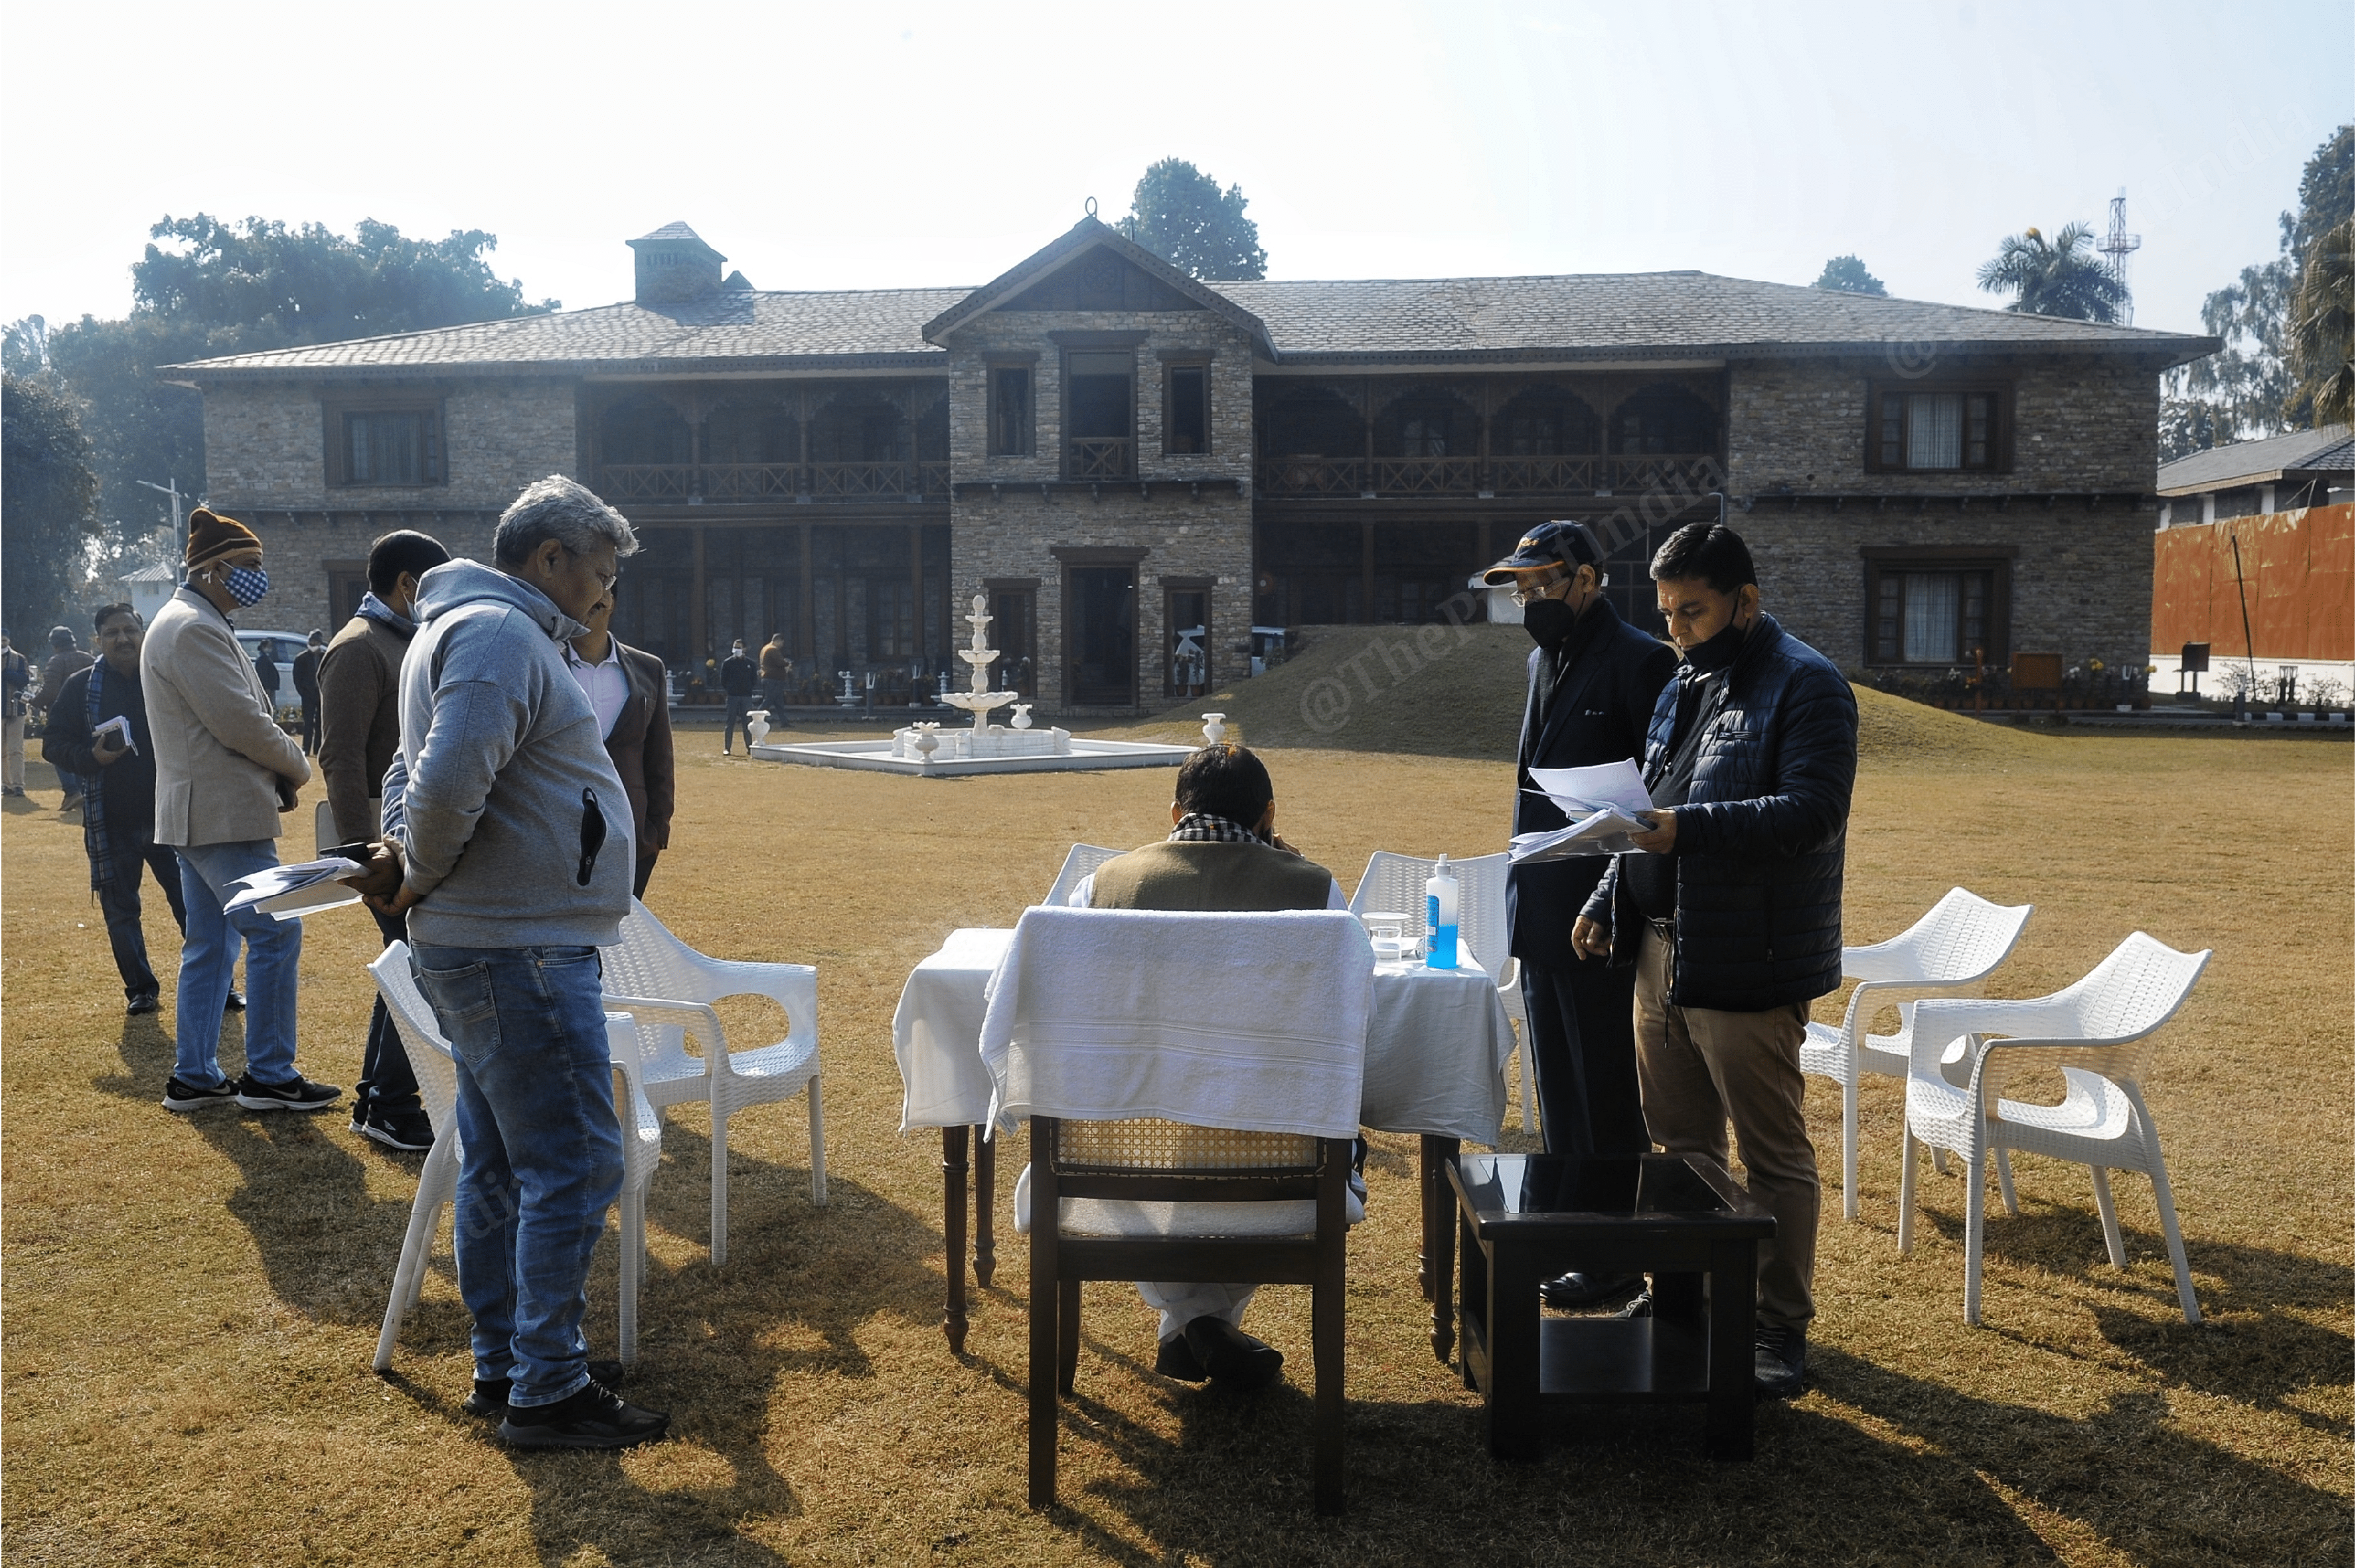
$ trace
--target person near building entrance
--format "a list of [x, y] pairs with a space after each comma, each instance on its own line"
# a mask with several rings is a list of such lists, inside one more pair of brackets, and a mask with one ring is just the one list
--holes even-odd
[[789, 723], [783, 712], [794, 670], [783, 631], [779, 629], [761, 649], [758, 660], [760, 681], [758, 693], [760, 706], [767, 712], [771, 727], [780, 727]]
[[278, 668], [280, 654], [278, 642], [273, 639], [264, 639], [258, 643], [253, 663], [257, 677], [274, 712], [281, 692], [281, 678]]
[[[1596, 766], [1639, 758], [1655, 700], [1677, 665], [1674, 649], [1623, 622], [1604, 595], [1605, 554], [1586, 527], [1576, 521], [1550, 521], [1534, 528], [1483, 578], [1491, 585], [1511, 585], [1535, 647], [1529, 655], [1527, 697], [1519, 746], [1513, 827], [1517, 834], [1568, 826], [1566, 817], [1537, 786], [1530, 769]], [[1640, 1100], [1632, 1019], [1634, 971], [1581, 954], [1572, 942], [1572, 927], [1608, 865], [1607, 856], [1586, 856], [1514, 866], [1507, 880], [1510, 954], [1518, 960], [1530, 1035], [1528, 1051], [1547, 1152], [1565, 1155], [1635, 1155], [1651, 1148]], [[1634, 1292], [1643, 1280], [1633, 1273], [1581, 1271], [1543, 1283], [1545, 1302], [1565, 1310], [1592, 1305]]]
[[602, 995], [600, 947], [615, 944], [630, 905], [633, 825], [591, 701], [567, 669], [562, 649], [619, 576], [618, 558], [637, 548], [631, 524], [579, 482], [553, 475], [524, 489], [494, 531], [494, 565], [455, 559], [425, 574], [417, 598], [418, 632], [402, 668], [400, 748], [383, 783], [384, 832], [358, 888], [388, 915], [405, 916], [419, 986], [455, 1050], [461, 1163], [454, 1216], [461, 1293], [473, 1319], [474, 1412], [498, 1416], [501, 1439], [519, 1447], [624, 1448], [661, 1435], [669, 1416], [627, 1404], [592, 1372], [583, 1332], [588, 1265], [624, 1175]]
[[730, 656], [719, 666], [718, 680], [727, 705], [723, 732], [723, 755], [730, 755], [733, 739], [740, 730], [744, 735], [748, 756], [753, 740], [748, 724], [757, 668], [746, 655], [744, 645], [741, 639], [733, 642]]
[[30, 662], [16, 649], [5, 632], [0, 632], [0, 714], [5, 714], [5, 729], [0, 729], [0, 797], [20, 798], [24, 796], [25, 763], [25, 734], [28, 709], [27, 693], [31, 684]]
[[[161, 609], [140, 650], [140, 670], [155, 766], [155, 840], [177, 850], [187, 921], [177, 991], [175, 1068], [163, 1103], [180, 1112], [230, 1101], [247, 1110], [318, 1111], [340, 1099], [340, 1087], [307, 1081], [295, 1068], [297, 977], [303, 925], [251, 908], [227, 913], [236, 879], [278, 865], [275, 839], [311, 769], [298, 744], [278, 725], [253, 664], [244, 657], [228, 612], [258, 603], [270, 586], [260, 540], [238, 521], [198, 508], [189, 517], [184, 584]], [[232, 1083], [223, 1076], [217, 1056], [220, 1023], [241, 944], [247, 957], [246, 1070]]]
[[[368, 560], [368, 589], [352, 618], [338, 629], [317, 665], [318, 760], [337, 844], [370, 843], [380, 835], [381, 782], [400, 746], [399, 684], [402, 661], [414, 635], [414, 605], [420, 577], [451, 557], [438, 539], [403, 529], [376, 539]], [[408, 1055], [381, 997], [373, 1003], [351, 1118], [352, 1131], [395, 1150], [430, 1149], [434, 1135]], [[371, 909], [384, 942], [406, 940], [403, 922]]]
[[[1277, 837], [1272, 782], [1262, 760], [1240, 746], [1226, 742], [1196, 750], [1180, 768], [1171, 811], [1173, 830], [1166, 839], [1108, 860], [1076, 886], [1066, 902], [1078, 908], [1245, 912], [1348, 908], [1333, 875]], [[1240, 1321], [1257, 1290], [1249, 1283], [1138, 1282], [1142, 1300], [1161, 1315], [1155, 1370], [1164, 1376], [1248, 1391], [1267, 1387], [1280, 1375], [1283, 1353], [1241, 1329]], [[1355, 1168], [1350, 1176], [1352, 1222], [1364, 1216], [1365, 1183]]]
[[[1845, 838], [1857, 765], [1858, 710], [1852, 689], [1832, 662], [1765, 616], [1748, 546], [1723, 524], [1697, 522], [1676, 532], [1651, 562], [1658, 604], [1685, 662], [1656, 703], [1647, 737], [1643, 774], [1655, 808], [1635, 853], [1616, 856], [1573, 930], [1582, 951], [1636, 968], [1635, 1016], [1643, 1110], [1653, 1138], [1665, 1151], [1728, 1162], [1730, 1121], [1750, 1190], [1776, 1218], [1775, 1237], [1761, 1247], [1753, 1371], [1762, 1396], [1795, 1395], [1804, 1381], [1819, 1204], [1816, 1158], [1804, 1124], [1800, 1053], [1811, 1002], [1840, 985]], [[1622, 1316], [1693, 1312], [1699, 1304], [1659, 1278]]]
[[327, 642], [324, 629], [315, 629], [309, 634], [305, 650], [292, 660], [293, 680], [302, 710], [302, 742], [306, 754], [316, 754], [318, 748], [319, 710], [320, 693], [318, 673]]
[[[69, 626], [53, 627], [48, 638], [52, 650], [34, 698], [45, 716], [69, 677], [91, 666], [92, 656], [79, 647], [74, 632]], [[70, 811], [82, 803], [83, 782], [80, 776], [62, 767], [57, 768], [63, 791], [60, 811]]]
[[142, 920], [141, 882], [150, 873], [160, 885], [176, 924], [185, 933], [187, 922], [179, 861], [174, 849], [155, 843], [155, 762], [140, 671], [144, 624], [130, 604], [103, 606], [93, 617], [99, 661], [69, 678], [50, 705], [43, 736], [45, 756], [85, 779], [83, 837], [92, 881], [131, 1016], [159, 1011], [160, 985], [149, 961]]
[[672, 734], [669, 712], [666, 666], [655, 654], [626, 646], [609, 631], [616, 603], [609, 594], [594, 605], [583, 621], [587, 630], [566, 645], [566, 664], [595, 711], [603, 739], [630, 802], [637, 852], [632, 896], [642, 899], [659, 851], [667, 846], [676, 792]]

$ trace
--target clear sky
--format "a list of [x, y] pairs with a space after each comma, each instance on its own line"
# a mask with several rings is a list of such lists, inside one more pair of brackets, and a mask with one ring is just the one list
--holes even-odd
[[2356, 27], [2348, 0], [2060, 0], [1480, 3], [912, 4], [733, 4], [404, 0], [401, 5], [6, 0], [0, 112], [0, 319], [127, 312], [130, 266], [162, 214], [396, 224], [408, 234], [491, 230], [498, 272], [573, 308], [628, 295], [628, 237], [684, 219], [763, 289], [980, 284], [1067, 228], [1091, 196], [1116, 217], [1146, 164], [1173, 154], [1245, 190], [1278, 279], [1690, 269], [1804, 285], [1830, 255], [1855, 252], [1901, 296], [1987, 305], [1970, 275], [2005, 233], [2082, 218], [2101, 227], [2119, 186], [2145, 245], [2133, 263], [2138, 325], [2197, 330], [2201, 296], [2272, 255], [2305, 158], [2352, 110]]

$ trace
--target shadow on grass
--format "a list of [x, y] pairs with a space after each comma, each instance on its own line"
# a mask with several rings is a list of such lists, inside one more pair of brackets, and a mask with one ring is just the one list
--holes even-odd
[[[2319, 1432], [2344, 1433], [2344, 1423], [2297, 1403], [2297, 1396], [2315, 1389], [2345, 1387], [2351, 1374], [2351, 1348], [2347, 1337], [2297, 1315], [2340, 1309], [2356, 1288], [2356, 1273], [2345, 1262], [2237, 1243], [2188, 1238], [2185, 1246], [2204, 1321], [2195, 1326], [2183, 1321], [2162, 1233], [2122, 1224], [2130, 1270], [2112, 1268], [2091, 1201], [2083, 1208], [2023, 1193], [2019, 1215], [2005, 1215], [1991, 1198], [1985, 1250], [1988, 1260], [2071, 1281], [2105, 1343], [2159, 1380], [2290, 1417]], [[1964, 1217], [1927, 1208], [1919, 1213], [1954, 1249], [1954, 1303], [1961, 1308]], [[1983, 1319], [1989, 1330], [2059, 1356], [2083, 1354], [2073, 1343], [2048, 1343], [1989, 1313]]]

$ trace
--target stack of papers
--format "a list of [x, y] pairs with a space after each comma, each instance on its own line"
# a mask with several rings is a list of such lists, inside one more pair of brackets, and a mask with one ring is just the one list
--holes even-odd
[[230, 914], [252, 907], [283, 920], [360, 901], [359, 895], [345, 879], [363, 875], [368, 868], [343, 856], [271, 867], [232, 881], [231, 886], [241, 889], [224, 907]]
[[1534, 768], [1529, 771], [1542, 791], [1570, 821], [1567, 827], [1555, 831], [1514, 835], [1509, 854], [1510, 862], [1516, 865], [1587, 855], [1635, 853], [1629, 833], [1650, 831], [1651, 800], [1633, 760], [1623, 760], [1610, 764], [1580, 768]]

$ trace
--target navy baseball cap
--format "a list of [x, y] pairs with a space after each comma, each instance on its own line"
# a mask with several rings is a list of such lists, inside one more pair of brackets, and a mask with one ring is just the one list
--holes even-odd
[[1604, 566], [1604, 553], [1584, 524], [1574, 521], [1551, 521], [1536, 525], [1519, 540], [1514, 553], [1484, 572], [1483, 583], [1494, 587], [1511, 582], [1517, 573], [1558, 566], [1572, 570], [1582, 564], [1596, 566], [1600, 575]]

